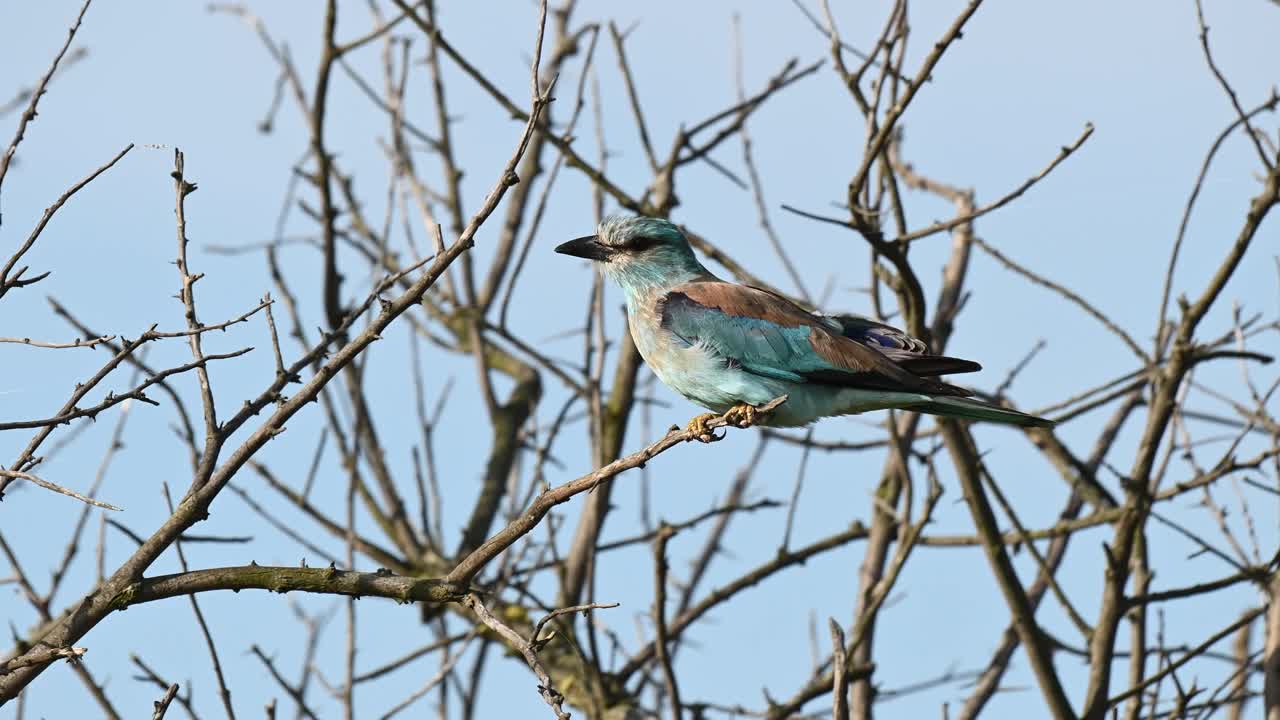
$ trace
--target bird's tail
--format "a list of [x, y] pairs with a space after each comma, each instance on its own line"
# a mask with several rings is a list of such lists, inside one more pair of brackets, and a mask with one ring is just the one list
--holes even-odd
[[943, 396], [933, 396], [928, 402], [912, 405], [909, 409], [919, 412], [949, 417], [1014, 425], [1022, 427], [1052, 427], [1055, 423], [1048, 419], [1003, 408], [970, 398]]

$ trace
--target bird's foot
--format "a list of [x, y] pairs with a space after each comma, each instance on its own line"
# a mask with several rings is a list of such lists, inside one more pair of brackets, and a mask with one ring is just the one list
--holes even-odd
[[719, 439], [707, 425], [709, 421], [719, 418], [720, 415], [713, 413], [703, 413], [691, 419], [684, 430], [692, 434], [692, 438], [704, 443], [709, 443]]
[[722, 415], [715, 413], [705, 413], [697, 416], [690, 420], [685, 429], [691, 435], [691, 439], [696, 439], [701, 442], [708, 443], [719, 440], [720, 436], [715, 435], [712, 428], [708, 427], [708, 423], [714, 420], [723, 418], [726, 424], [741, 428], [747, 428], [752, 426], [765, 414], [754, 406], [746, 403], [739, 403], [728, 410]]
[[745, 403], [739, 403], [728, 410], [724, 415], [726, 422], [740, 428], [747, 428], [753, 426], [762, 415], [755, 406]]

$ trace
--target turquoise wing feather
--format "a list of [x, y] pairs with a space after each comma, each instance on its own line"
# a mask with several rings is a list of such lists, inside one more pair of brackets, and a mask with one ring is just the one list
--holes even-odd
[[733, 364], [757, 375], [795, 382], [806, 382], [806, 373], [819, 370], [837, 370], [814, 353], [807, 340], [808, 328], [782, 326], [766, 320], [728, 315], [720, 310], [699, 305], [683, 294], [669, 294], [663, 306], [662, 326], [687, 345], [703, 343]]

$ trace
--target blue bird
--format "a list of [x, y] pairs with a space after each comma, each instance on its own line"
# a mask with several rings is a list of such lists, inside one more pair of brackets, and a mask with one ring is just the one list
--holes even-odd
[[[976, 362], [931, 354], [926, 343], [890, 326], [853, 315], [828, 316], [810, 313], [771, 291], [719, 280], [698, 261], [683, 232], [674, 223], [658, 218], [610, 216], [600, 223], [595, 234], [560, 244], [555, 252], [593, 260], [624, 290], [630, 333], [646, 363], [664, 383], [691, 401], [715, 412], [695, 417], [688, 426], [700, 439], [711, 439], [705, 423], [723, 413], [736, 425], [804, 426], [820, 418], [892, 408], [952, 417], [1032, 427], [1051, 427], [1052, 421], [971, 399], [969, 390], [934, 379], [938, 375], [981, 370]], [[762, 417], [756, 408], [784, 394], [788, 401]]]

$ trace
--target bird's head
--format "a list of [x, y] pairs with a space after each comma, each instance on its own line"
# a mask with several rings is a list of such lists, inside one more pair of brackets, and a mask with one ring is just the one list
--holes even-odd
[[628, 217], [608, 216], [599, 224], [596, 234], [569, 241], [555, 248], [555, 252], [592, 260], [601, 264], [604, 271], [627, 290], [638, 290], [647, 287], [667, 287], [687, 281], [706, 272], [695, 256], [686, 237], [677, 225], [663, 219], [640, 216]]

